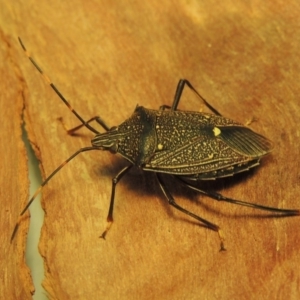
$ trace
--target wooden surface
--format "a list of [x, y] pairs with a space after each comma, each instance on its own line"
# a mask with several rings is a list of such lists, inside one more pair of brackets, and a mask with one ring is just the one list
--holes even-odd
[[[248, 1], [248, 5], [241, 1], [177, 1], [152, 1], [150, 5], [138, 1], [91, 1], [11, 2], [2, 0], [0, 16], [1, 36], [1, 100], [2, 142], [0, 147], [2, 157], [1, 180], [1, 242], [0, 263], [5, 275], [1, 282], [1, 298], [30, 299], [31, 282], [23, 257], [25, 244], [26, 216], [13, 245], [9, 244], [10, 233], [27, 198], [26, 159], [22, 142], [20, 125], [23, 104], [30, 139], [41, 162], [41, 170], [44, 177], [79, 148], [90, 145], [91, 133], [83, 129], [79, 137], [68, 136], [56, 118], [63, 116], [69, 128], [79, 123], [34, 69], [18, 45], [17, 36], [21, 36], [25, 44], [34, 57], [85, 120], [94, 115], [101, 115], [109, 125], [117, 125], [130, 115], [137, 104], [156, 109], [162, 104], [171, 104], [178, 78], [188, 78], [205, 98], [224, 115], [244, 123], [253, 117], [257, 119], [250, 127], [274, 140], [275, 148], [272, 154], [264, 159], [260, 168], [230, 179], [217, 182], [211, 185], [227, 196], [276, 207], [300, 208], [299, 193], [299, 179], [300, 55], [300, 1]], [[115, 222], [105, 241], [98, 238], [105, 227], [111, 189], [111, 180], [127, 162], [109, 153], [91, 152], [81, 155], [62, 170], [43, 191], [43, 199], [46, 212], [40, 248], [45, 261], [46, 278], [44, 285], [51, 299], [294, 299], [300, 298], [299, 249], [300, 245], [299, 218], [264, 218], [260, 212], [212, 201], [177, 186], [172, 180], [168, 181], [172, 192], [181, 205], [222, 227], [226, 238], [227, 252], [220, 253], [218, 235], [202, 227], [192, 220], [168, 206], [152, 174], [135, 169], [117, 186], [115, 209]], [[200, 102], [191, 92], [187, 91], [180, 105], [180, 109], [197, 110], [203, 108]]]
[[0, 215], [1, 239], [0, 262], [1, 275], [0, 278], [0, 299], [30, 299], [30, 295], [29, 291], [33, 289], [30, 277], [29, 271], [24, 262], [24, 244], [25, 232], [28, 226], [28, 216], [24, 218], [19, 234], [16, 239], [14, 244], [10, 244], [10, 237], [13, 228], [13, 224], [18, 217], [18, 208], [21, 203], [25, 204], [28, 194], [27, 162], [25, 148], [22, 142], [21, 120], [23, 105], [22, 91], [24, 87], [19, 67], [15, 63], [16, 51], [11, 45], [11, 39], [1, 31], [0, 56], [0, 72], [1, 76], [0, 85], [1, 94], [0, 99], [1, 127], [1, 141], [0, 145], [1, 157], [1, 163], [0, 174], [1, 181], [0, 196], [1, 206]]

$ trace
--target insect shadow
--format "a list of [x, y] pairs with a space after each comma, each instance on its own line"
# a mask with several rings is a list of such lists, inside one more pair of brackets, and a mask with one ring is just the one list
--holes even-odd
[[[188, 80], [184, 79], [179, 80], [172, 105], [163, 104], [159, 109], [148, 109], [138, 105], [131, 116], [118, 126], [109, 127], [101, 117], [95, 116], [85, 121], [69, 103], [29, 54], [20, 38], [19, 39], [20, 44], [29, 59], [54, 91], [81, 123], [72, 129], [67, 130], [68, 134], [73, 135], [85, 127], [96, 135], [91, 141], [92, 146], [79, 149], [59, 166], [47, 177], [22, 211], [20, 217], [24, 214], [42, 188], [50, 181], [52, 177], [79, 154], [87, 151], [106, 150], [114, 154], [119, 154], [129, 163], [113, 176], [110, 202], [107, 219], [107, 226], [100, 237], [104, 239], [113, 222], [113, 213], [116, 187], [119, 181], [134, 167], [146, 172], [152, 173], [162, 193], [170, 205], [199, 222], [204, 226], [218, 233], [220, 240], [220, 250], [225, 250], [223, 233], [219, 226], [193, 213], [177, 204], [169, 187], [170, 184], [166, 177], [172, 176], [178, 185], [191, 190], [188, 195], [191, 199], [196, 198], [195, 192], [219, 201], [245, 206], [285, 216], [292, 216], [299, 215], [299, 210], [293, 209], [281, 209], [238, 200], [223, 196], [215, 190], [224, 184], [217, 179], [224, 178], [250, 170], [259, 165], [261, 158], [270, 153], [273, 147], [273, 142], [240, 123], [224, 117], [201, 96]], [[182, 111], [177, 109], [185, 86], [191, 89], [212, 113], [202, 113], [194, 111]], [[105, 132], [101, 133], [91, 125], [91, 122], [98, 123]], [[11, 240], [12, 241], [17, 231], [21, 219], [19, 219], [14, 229]], [[228, 179], [229, 185], [239, 180]], [[183, 189], [179, 188], [176, 193], [183, 193]], [[131, 183], [132, 190], [136, 190], [136, 186]], [[205, 181], [215, 181], [215, 183], [205, 183]], [[204, 185], [199, 186], [200, 180]], [[145, 191], [150, 194], [150, 189]]]

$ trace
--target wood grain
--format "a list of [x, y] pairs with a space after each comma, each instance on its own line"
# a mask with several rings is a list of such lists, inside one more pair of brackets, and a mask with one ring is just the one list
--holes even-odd
[[[83, 118], [99, 115], [111, 125], [117, 125], [130, 116], [137, 104], [152, 108], [171, 103], [179, 78], [188, 78], [205, 98], [224, 115], [244, 123], [253, 117], [257, 119], [250, 127], [274, 140], [276, 147], [272, 154], [264, 159], [260, 169], [209, 185], [230, 197], [277, 207], [299, 208], [299, 142], [300, 134], [298, 122], [300, 116], [299, 93], [300, 5], [298, 1], [251, 1], [247, 3], [228, 0], [221, 3], [217, 1], [153, 1], [149, 4], [138, 1], [54, 1], [38, 4], [34, 1], [2, 3], [0, 15], [1, 35], [2, 92], [3, 140], [10, 142], [0, 147], [4, 166], [1, 171], [2, 202], [1, 219], [10, 222], [2, 226], [3, 250], [1, 254], [1, 263], [7, 277], [1, 295], [14, 295], [19, 299], [30, 298], [31, 284], [23, 258], [26, 224], [22, 222], [22, 228], [15, 245], [9, 245], [10, 233], [18, 214], [27, 198], [26, 160], [20, 134], [21, 111], [24, 104], [28, 132], [45, 176], [78, 149], [88, 145], [93, 135], [85, 129], [78, 137], [68, 136], [57, 119], [62, 116], [69, 127], [77, 125], [77, 121], [30, 64], [18, 44], [16, 36], [20, 35], [31, 53]], [[98, 238], [105, 227], [111, 188], [111, 180], [127, 162], [109, 153], [93, 152], [81, 155], [63, 169], [43, 190], [43, 200], [46, 216], [39, 248], [45, 260], [46, 279], [44, 285], [51, 299], [295, 299], [300, 297], [299, 251], [300, 241], [299, 224], [300, 218], [268, 218], [265, 214], [245, 208], [214, 202], [177, 186], [172, 180], [168, 181], [173, 194], [182, 206], [221, 226], [226, 236], [227, 252], [219, 253], [219, 241], [216, 234], [204, 228], [168, 206], [152, 174], [134, 170], [119, 183], [116, 194], [115, 221], [105, 241]], [[196, 97], [187, 90], [179, 107], [186, 110], [199, 110], [203, 108]]]
[[20, 205], [25, 205], [28, 197], [28, 190], [27, 161], [25, 148], [22, 142], [22, 132], [21, 127], [22, 123], [23, 97], [23, 92], [24, 86], [20, 72], [15, 63], [16, 54], [12, 46], [12, 40], [1, 29], [0, 58], [0, 72], [1, 76], [0, 85], [1, 94], [0, 98], [1, 130], [1, 141], [0, 145], [1, 161], [0, 175], [1, 181], [0, 196], [1, 202], [0, 219], [1, 237], [0, 266], [1, 270], [0, 289], [0, 297], [3, 299], [30, 299], [30, 292], [34, 289], [31, 282], [29, 271], [24, 262], [24, 242], [28, 228], [28, 214], [24, 216], [23, 221], [19, 229], [19, 234], [12, 245], [10, 239], [14, 224], [18, 218]]

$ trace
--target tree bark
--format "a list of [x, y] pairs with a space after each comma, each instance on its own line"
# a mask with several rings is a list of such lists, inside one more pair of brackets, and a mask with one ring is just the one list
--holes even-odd
[[[246, 173], [205, 185], [229, 197], [269, 206], [284, 208], [300, 208], [297, 196], [299, 192], [299, 93], [300, 1], [251, 1], [246, 3], [228, 0], [223, 2], [201, 1], [153, 2], [129, 1], [54, 1], [48, 2], [2, 2], [0, 15], [1, 37], [1, 98], [2, 128], [1, 208], [2, 231], [1, 264], [5, 274], [1, 296], [15, 295], [16, 299], [30, 299], [32, 284], [23, 258], [28, 218], [24, 217], [14, 243], [9, 242], [12, 229], [28, 197], [27, 161], [21, 137], [22, 107], [29, 137], [39, 161], [44, 178], [79, 148], [89, 146], [93, 133], [83, 128], [77, 136], [69, 136], [57, 118], [62, 117], [70, 129], [80, 123], [29, 62], [17, 41], [19, 34], [30, 53], [84, 120], [99, 114], [110, 126], [118, 125], [131, 115], [137, 104], [154, 109], [163, 104], [171, 105], [178, 79], [187, 77], [207, 101], [224, 115], [242, 123], [255, 118], [250, 128], [274, 140], [275, 148], [271, 155], [263, 159], [260, 167]], [[221, 227], [225, 235], [227, 252], [219, 252], [218, 236], [168, 205], [153, 175], [135, 168], [117, 184], [113, 225], [105, 241], [98, 238], [105, 228], [110, 198], [112, 178], [129, 162], [108, 152], [95, 151], [81, 154], [62, 169], [43, 189], [43, 204], [46, 214], [40, 242], [40, 250], [45, 262], [45, 288], [51, 299], [294, 299], [300, 298], [299, 248], [300, 244], [299, 217], [280, 218], [248, 208], [217, 202], [180, 187], [168, 176], [164, 176], [172, 193], [180, 205]], [[203, 106], [197, 97], [187, 89], [179, 106], [183, 110], [203, 110]]]

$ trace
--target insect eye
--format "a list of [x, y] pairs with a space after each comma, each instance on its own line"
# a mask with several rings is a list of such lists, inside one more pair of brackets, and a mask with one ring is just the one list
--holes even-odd
[[116, 154], [118, 151], [119, 145], [119, 141], [116, 141], [109, 149], [108, 147], [109, 152], [113, 153], [111, 154]]

